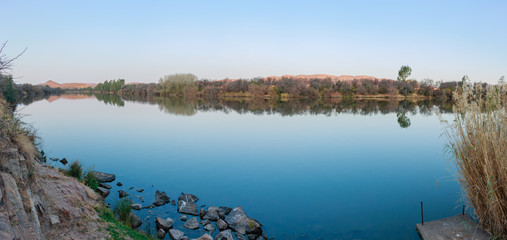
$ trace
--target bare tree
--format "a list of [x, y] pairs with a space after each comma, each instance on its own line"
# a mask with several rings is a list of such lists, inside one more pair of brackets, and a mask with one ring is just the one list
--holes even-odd
[[3, 52], [8, 42], [9, 41], [6, 41], [1, 45], [0, 50], [0, 74], [3, 73], [11, 68], [13, 62], [26, 52], [27, 48], [26, 47], [23, 51], [13, 58], [8, 59], [5, 53], [3, 53]]

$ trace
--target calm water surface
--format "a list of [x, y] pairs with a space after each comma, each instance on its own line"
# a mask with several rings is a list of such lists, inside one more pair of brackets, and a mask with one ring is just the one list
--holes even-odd
[[[165, 191], [174, 200], [182, 192], [196, 194], [200, 199], [197, 205], [243, 207], [249, 216], [260, 221], [268, 235], [280, 239], [419, 239], [414, 225], [420, 221], [420, 200], [425, 202], [425, 220], [432, 220], [461, 213], [460, 190], [452, 175], [453, 167], [444, 153], [444, 138], [440, 137], [442, 128], [436, 115], [437, 107], [417, 106], [402, 107], [397, 103], [379, 110], [379, 106], [368, 103], [354, 104], [349, 108], [342, 108], [340, 104], [320, 105], [262, 103], [258, 105], [236, 102], [207, 104], [201, 101], [187, 102], [169, 100], [147, 101], [112, 101], [99, 96], [79, 99], [53, 98], [18, 107], [25, 121], [33, 125], [42, 140], [42, 147], [49, 156], [81, 161], [84, 166], [93, 166], [95, 170], [115, 173], [123, 187], [114, 186], [107, 202], [117, 201], [117, 189], [127, 190], [130, 194], [144, 196], [146, 206], [153, 201], [155, 189]], [[175, 218], [175, 228], [184, 229], [174, 206], [165, 205], [152, 210], [155, 216]], [[412, 124], [402, 129], [398, 120], [401, 110]], [[186, 231], [189, 238], [200, 236], [205, 230]], [[129, 187], [144, 188], [144, 193], [128, 191]], [[150, 215], [145, 209], [137, 212], [143, 219]], [[154, 225], [153, 215], [141, 228]], [[444, 118], [451, 118], [450, 113], [443, 113]]]

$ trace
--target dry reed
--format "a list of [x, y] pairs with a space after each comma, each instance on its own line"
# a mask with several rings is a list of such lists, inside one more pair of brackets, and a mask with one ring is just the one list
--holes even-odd
[[482, 84], [469, 84], [465, 83], [461, 89], [457, 89], [453, 94], [455, 119], [451, 124], [442, 120], [445, 126], [445, 134], [448, 138], [448, 146], [458, 171], [458, 180], [482, 227], [495, 236], [501, 238], [507, 238], [507, 117], [505, 100], [507, 85], [500, 81], [500, 84], [484, 88]]

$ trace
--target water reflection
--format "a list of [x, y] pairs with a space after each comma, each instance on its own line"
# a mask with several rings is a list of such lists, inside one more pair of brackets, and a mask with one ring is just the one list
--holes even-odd
[[[234, 112], [241, 114], [251, 113], [257, 115], [264, 115], [279, 114], [283, 116], [304, 115], [322, 115], [331, 116], [346, 113], [364, 115], [397, 113], [397, 120], [401, 128], [408, 128], [411, 124], [408, 114], [414, 115], [419, 114], [426, 116], [432, 115], [436, 111], [443, 113], [450, 113], [452, 110], [452, 104], [437, 101], [425, 100], [415, 101], [411, 100], [381, 99], [377, 100], [355, 99], [343, 99], [339, 98], [327, 99], [291, 99], [287, 101], [281, 101], [277, 99], [235, 98], [206, 99], [194, 98], [168, 97], [146, 96], [122, 96], [115, 94], [94, 94], [66, 94], [58, 96], [51, 96], [46, 100], [53, 101], [60, 99], [73, 99], [94, 98], [106, 104], [122, 107], [125, 106], [125, 102], [134, 102], [153, 105], [157, 105], [162, 112], [175, 115], [184, 116], [192, 116], [199, 112], [220, 111], [225, 113]], [[27, 101], [22, 104], [28, 104], [31, 102]]]

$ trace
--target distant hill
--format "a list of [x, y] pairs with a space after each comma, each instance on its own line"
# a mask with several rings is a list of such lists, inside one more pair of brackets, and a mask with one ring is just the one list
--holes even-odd
[[71, 89], [79, 89], [91, 87], [93, 88], [98, 84], [90, 83], [65, 83], [61, 84], [51, 80], [48, 81], [44, 83], [38, 85], [41, 85], [46, 86], [46, 85], [52, 88]]
[[293, 75], [273, 76], [265, 77], [264, 79], [277, 81], [282, 79], [283, 78], [299, 79], [300, 80], [307, 81], [313, 79], [325, 79], [329, 78], [330, 79], [334, 82], [341, 81], [366, 80], [383, 80], [378, 78], [370, 76], [362, 75], [358, 76], [344, 75], [339, 76], [323, 74], [315, 74], [311, 75]]

